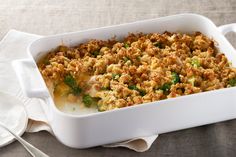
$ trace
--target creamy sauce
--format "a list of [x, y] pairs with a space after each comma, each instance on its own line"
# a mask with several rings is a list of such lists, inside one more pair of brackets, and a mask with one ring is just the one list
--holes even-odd
[[54, 102], [57, 108], [62, 111], [66, 113], [74, 114], [79, 115], [84, 115], [86, 114], [98, 112], [96, 106], [86, 107], [82, 101], [82, 94], [88, 94], [92, 96], [93, 96], [96, 91], [95, 90], [93, 86], [94, 82], [95, 82], [95, 78], [94, 76], [92, 77], [88, 75], [83, 75], [85, 74], [81, 75], [77, 81], [80, 82], [80, 86], [84, 87], [83, 88], [83, 92], [78, 96], [71, 96], [74, 98], [71, 100], [69, 99], [68, 92], [70, 91], [70, 87], [69, 87], [64, 83], [62, 82], [60, 83], [51, 90], [51, 92], [53, 96]]
[[89, 107], [85, 107], [81, 101], [81, 99], [79, 99], [75, 102], [74, 103], [72, 102], [68, 102], [67, 98], [65, 97], [54, 97], [54, 101], [56, 105], [57, 108], [62, 111], [66, 113], [68, 113], [78, 115], [82, 115], [98, 112], [97, 109], [98, 108], [93, 107], [87, 108]]

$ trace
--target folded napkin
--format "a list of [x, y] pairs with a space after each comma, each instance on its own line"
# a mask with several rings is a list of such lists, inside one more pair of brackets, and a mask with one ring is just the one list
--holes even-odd
[[[23, 102], [26, 108], [28, 114], [29, 120], [28, 126], [25, 132], [34, 132], [43, 131], [43, 130], [47, 131], [53, 135], [53, 132], [48, 123], [47, 119], [41, 106], [45, 102], [41, 100], [36, 98], [31, 99], [24, 96], [22, 92], [17, 79], [14, 71], [11, 66], [11, 61], [17, 59], [21, 59], [29, 57], [26, 50], [28, 45], [33, 41], [41, 37], [42, 36], [27, 33], [14, 30], [10, 30], [5, 36], [0, 43], [0, 90], [7, 93], [17, 97]], [[143, 152], [149, 149], [152, 144], [159, 135], [154, 135], [147, 137], [143, 137], [132, 139], [122, 142], [112, 144], [104, 145], [104, 147], [125, 147], [133, 150], [139, 152]]]

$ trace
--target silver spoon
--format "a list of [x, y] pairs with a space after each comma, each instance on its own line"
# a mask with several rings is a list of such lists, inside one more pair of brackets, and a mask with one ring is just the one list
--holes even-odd
[[6, 130], [14, 136], [16, 140], [18, 140], [25, 148], [33, 157], [50, 157], [44, 153], [29, 143], [19, 136], [17, 135], [10, 129], [1, 122], [0, 123], [0, 127], [4, 128]]

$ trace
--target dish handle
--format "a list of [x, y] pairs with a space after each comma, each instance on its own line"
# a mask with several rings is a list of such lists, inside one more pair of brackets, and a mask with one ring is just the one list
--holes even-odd
[[224, 35], [225, 35], [230, 32], [235, 32], [236, 34], [236, 23], [231, 23], [233, 24], [229, 24], [223, 25], [218, 27], [219, 31]]
[[18, 79], [23, 92], [27, 97], [32, 98], [44, 98], [49, 97], [49, 94], [46, 86], [37, 67], [37, 66], [33, 60], [31, 59], [18, 59], [20, 60], [16, 60], [12, 61], [12, 65]]

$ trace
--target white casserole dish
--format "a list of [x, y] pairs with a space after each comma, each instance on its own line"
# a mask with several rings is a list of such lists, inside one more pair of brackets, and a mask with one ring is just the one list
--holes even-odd
[[42, 77], [39, 72], [35, 62], [48, 51], [63, 43], [70, 46], [86, 41], [92, 38], [99, 39], [109, 39], [115, 35], [120, 38], [128, 34], [128, 32], [142, 32], [146, 33], [153, 32], [162, 32], [166, 31], [188, 33], [199, 31], [212, 38], [218, 42], [220, 51], [224, 52], [227, 57], [234, 67], [236, 67], [236, 51], [227, 40], [224, 36], [227, 32], [236, 31], [236, 24], [232, 24], [218, 27], [209, 19], [200, 15], [192, 14], [181, 14], [177, 15], [125, 24], [82, 31], [44, 37], [33, 42], [28, 48], [28, 52], [32, 59], [18, 60], [14, 61], [13, 65], [24, 93], [29, 97], [35, 97], [43, 99], [46, 103], [43, 107], [54, 133], [58, 140], [69, 147], [78, 148], [86, 148], [106, 144], [122, 141], [133, 138], [143, 136], [147, 136], [155, 134], [160, 134], [173, 131], [227, 120], [236, 118], [236, 98], [235, 100], [236, 91], [235, 87], [223, 89], [174, 98], [159, 101], [110, 111], [94, 113], [85, 115], [73, 115], [62, 112], [57, 109], [50, 95]]

